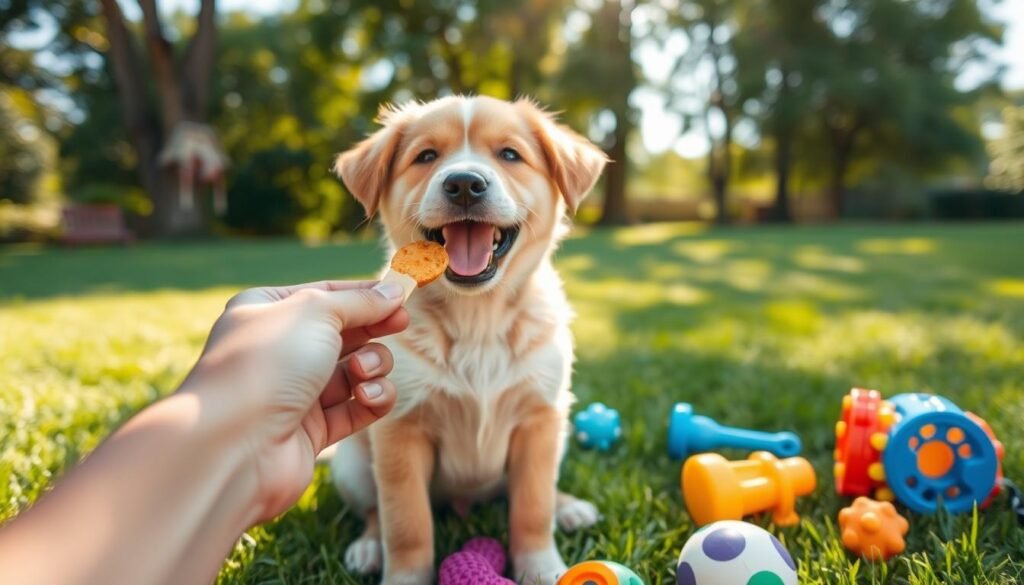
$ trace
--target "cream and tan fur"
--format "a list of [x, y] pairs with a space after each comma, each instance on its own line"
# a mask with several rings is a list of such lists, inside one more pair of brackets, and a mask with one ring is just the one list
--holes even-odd
[[[441, 183], [451, 172], [468, 169], [486, 176], [491, 185], [485, 202], [473, 208], [473, 219], [521, 230], [489, 282], [468, 286], [443, 277], [413, 294], [407, 305], [412, 324], [406, 332], [384, 341], [396, 356], [392, 378], [400, 396], [394, 412], [368, 430], [339, 444], [331, 471], [341, 495], [366, 518], [366, 532], [344, 553], [347, 566], [358, 574], [383, 570], [383, 583], [390, 585], [433, 583], [435, 562], [431, 502], [451, 502], [458, 510], [503, 493], [508, 493], [510, 550], [515, 577], [524, 583], [553, 583], [566, 568], [554, 544], [554, 524], [570, 530], [590, 525], [599, 519], [595, 506], [557, 491], [558, 469], [566, 441], [573, 348], [569, 325], [572, 314], [550, 256], [567, 229], [566, 217], [593, 186], [606, 162], [603, 152], [528, 101], [507, 102], [485, 97], [451, 97], [382, 111], [382, 129], [337, 159], [339, 176], [370, 213], [380, 215], [390, 251], [423, 237], [423, 230], [463, 219], [462, 211], [446, 202]], [[502, 158], [505, 148], [513, 148], [522, 159], [511, 162]], [[437, 154], [428, 164], [415, 159], [428, 148]]]

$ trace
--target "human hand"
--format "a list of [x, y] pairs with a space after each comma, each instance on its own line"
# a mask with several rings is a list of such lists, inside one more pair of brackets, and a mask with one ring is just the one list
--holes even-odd
[[231, 420], [242, 438], [258, 485], [256, 490], [261, 521], [278, 515], [294, 503], [311, 481], [316, 455], [327, 446], [358, 431], [388, 413], [395, 402], [395, 387], [384, 377], [392, 370], [393, 357], [387, 348], [370, 340], [404, 330], [410, 319], [401, 305], [403, 292], [399, 287], [365, 282], [328, 281], [286, 287], [249, 289], [232, 298], [211, 331], [206, 347], [180, 392], [194, 392], [221, 420]]

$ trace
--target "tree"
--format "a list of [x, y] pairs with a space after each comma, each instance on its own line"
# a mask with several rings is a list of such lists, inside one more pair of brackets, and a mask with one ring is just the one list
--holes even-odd
[[44, 173], [48, 162], [46, 148], [43, 142], [45, 137], [39, 130], [17, 107], [16, 100], [25, 101], [24, 97], [0, 90], [0, 200], [6, 199], [21, 204], [33, 202], [36, 198], [38, 184]]
[[991, 159], [989, 173], [986, 182], [989, 187], [1016, 193], [1024, 193], [1024, 106], [1006, 106], [1002, 112], [1003, 126], [1003, 135], [989, 143], [989, 152]]
[[571, 104], [577, 115], [586, 111], [605, 135], [602, 146], [611, 160], [604, 175], [604, 202], [599, 222], [604, 225], [617, 225], [631, 222], [627, 201], [627, 180], [629, 172], [628, 142], [634, 131], [636, 112], [630, 103], [630, 97], [638, 83], [638, 75], [632, 55], [633, 32], [632, 15], [635, 5], [629, 0], [608, 0], [590, 15], [591, 26], [569, 54], [558, 85], [565, 101]]
[[807, 132], [806, 114], [812, 107], [812, 88], [818, 85], [821, 74], [817, 65], [818, 54], [827, 43], [828, 33], [826, 26], [815, 16], [818, 0], [759, 0], [740, 16], [735, 48], [740, 65], [740, 93], [755, 102], [757, 114], [751, 117], [758, 122], [761, 136], [771, 142], [776, 194], [770, 219], [782, 222], [791, 222], [790, 183], [796, 158], [795, 151], [801, 135]]
[[986, 23], [975, 0], [952, 0], [942, 3], [895, 0], [845, 0], [821, 5], [831, 30], [830, 46], [817, 53], [823, 77], [815, 97], [816, 105], [831, 153], [829, 192], [835, 214], [843, 214], [849, 169], [868, 143], [877, 151], [889, 153], [906, 166], [940, 165], [949, 154], [969, 154], [978, 148], [977, 132], [956, 121], [953, 109], [969, 104], [974, 98], [973, 92], [963, 92], [955, 86], [957, 75], [971, 64], [986, 61], [985, 43], [998, 42], [1000, 28]]
[[678, 30], [684, 33], [688, 42], [687, 50], [677, 59], [667, 91], [670, 99], [669, 106], [682, 114], [688, 121], [688, 126], [695, 124], [703, 130], [709, 144], [706, 172], [715, 205], [715, 221], [720, 224], [728, 223], [727, 198], [730, 178], [733, 172], [733, 136], [736, 125], [742, 114], [743, 98], [739, 81], [739, 62], [735, 53], [737, 4], [736, 0], [687, 0], [676, 10], [668, 10], [668, 21], [672, 26], [669, 31]]
[[[199, 207], [190, 205], [179, 196], [178, 189], [184, 187], [165, 163], [169, 158], [179, 164], [189, 164], [164, 151], [174, 134], [182, 132], [186, 124], [206, 125], [208, 121], [210, 80], [215, 60], [217, 33], [215, 18], [215, 0], [201, 0], [195, 31], [179, 62], [174, 47], [166, 36], [156, 0], [138, 0], [143, 16], [143, 37], [153, 78], [147, 75], [137, 43], [116, 0], [100, 0], [109, 48], [109, 57], [119, 94], [124, 125], [137, 156], [140, 182], [154, 204], [150, 230], [153, 235], [170, 236], [196, 232], [202, 227], [203, 215]], [[150, 79], [156, 89], [156, 104], [149, 98], [147, 83]]]

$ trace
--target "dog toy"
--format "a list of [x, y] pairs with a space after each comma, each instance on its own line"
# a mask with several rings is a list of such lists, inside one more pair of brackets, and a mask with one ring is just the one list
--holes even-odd
[[857, 497], [852, 505], [841, 510], [838, 517], [842, 542], [846, 548], [870, 561], [886, 560], [892, 556], [903, 552], [906, 546], [904, 538], [909, 528], [907, 520], [899, 514], [891, 502], [879, 502], [866, 497]]
[[676, 403], [670, 415], [668, 441], [668, 450], [671, 457], [678, 460], [686, 458], [689, 454], [710, 451], [724, 447], [754, 450], [768, 451], [780, 457], [790, 457], [798, 455], [801, 451], [801, 441], [795, 434], [788, 432], [769, 433], [725, 426], [719, 424], [709, 417], [694, 414], [692, 406], [687, 403]]
[[1001, 491], [1004, 484], [1004, 479], [1002, 463], [1005, 455], [1005, 448], [1002, 442], [997, 439], [990, 425], [983, 419], [977, 415], [971, 412], [965, 412], [966, 416], [979, 425], [985, 432], [992, 442], [996, 455], [997, 460], [996, 483], [992, 489], [989, 496], [979, 507], [986, 508]]
[[502, 576], [506, 565], [506, 557], [503, 547], [497, 540], [490, 538], [474, 538], [466, 543], [461, 550], [448, 556], [440, 565], [438, 576], [438, 585], [515, 585], [515, 581]]
[[620, 421], [620, 416], [617, 410], [608, 407], [601, 403], [593, 403], [574, 417], [575, 435], [580, 444], [585, 448], [595, 448], [600, 451], [608, 451], [615, 442], [621, 437], [622, 431]]
[[894, 496], [886, 484], [884, 471], [881, 461], [881, 454], [888, 442], [888, 432], [896, 417], [895, 409], [891, 403], [883, 401], [878, 391], [854, 388], [843, 399], [841, 418], [835, 425], [836, 442], [834, 474], [837, 493], [846, 496], [873, 495], [877, 500], [892, 501]]
[[952, 402], [940, 396], [923, 393], [900, 394], [886, 401], [874, 390], [853, 389], [843, 402], [841, 418], [836, 427], [837, 442], [834, 471], [838, 494], [852, 496], [874, 495], [878, 499], [887, 501], [897, 499], [916, 513], [936, 512], [940, 499], [946, 509], [955, 514], [970, 511], [975, 504], [985, 504], [997, 490], [1003, 448], [979, 418], [963, 411]]
[[775, 525], [784, 526], [796, 524], [800, 519], [794, 508], [797, 497], [811, 493], [817, 484], [813, 468], [806, 459], [796, 457], [779, 460], [770, 453], [761, 451], [751, 454], [747, 460], [729, 461], [717, 454], [710, 453], [692, 456], [683, 465], [681, 479], [684, 498], [691, 517], [698, 526], [721, 520], [739, 520], [748, 515], [770, 511]]
[[556, 585], [645, 585], [638, 575], [628, 568], [618, 563], [607, 561], [585, 561], [571, 567], [558, 581]]
[[784, 546], [771, 534], [755, 525], [739, 521], [720, 521], [701, 528], [686, 542], [679, 556], [675, 584], [685, 585], [796, 585], [798, 581], [795, 562]]
[[447, 253], [443, 246], [435, 242], [427, 241], [417, 241], [406, 245], [398, 249], [392, 258], [390, 269], [380, 281], [400, 285], [404, 292], [404, 300], [407, 300], [414, 290], [419, 287], [425, 286], [438, 278], [445, 272], [449, 261]]

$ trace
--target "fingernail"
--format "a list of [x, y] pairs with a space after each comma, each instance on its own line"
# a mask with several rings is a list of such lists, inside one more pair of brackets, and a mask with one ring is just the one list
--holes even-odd
[[391, 283], [379, 283], [372, 288], [375, 290], [387, 299], [396, 299], [401, 297], [404, 292], [401, 286]]
[[371, 373], [377, 369], [382, 363], [381, 357], [375, 352], [371, 350], [362, 352], [356, 355], [356, 358], [364, 373]]
[[369, 400], [374, 400], [379, 397], [383, 394], [383, 388], [380, 384], [372, 382], [362, 384], [363, 392], [364, 396]]

